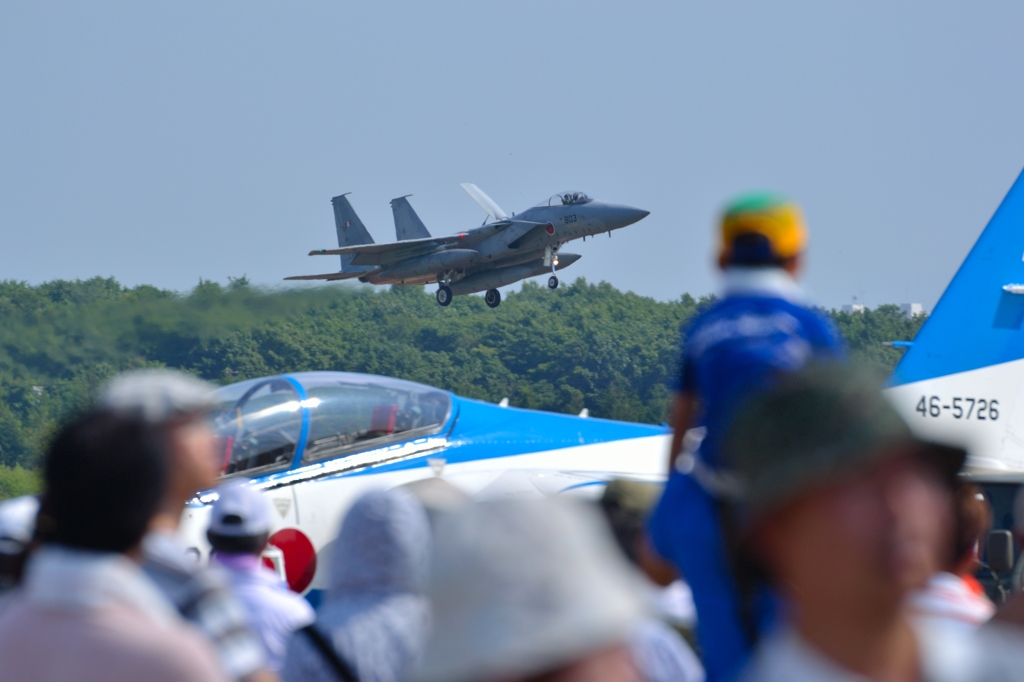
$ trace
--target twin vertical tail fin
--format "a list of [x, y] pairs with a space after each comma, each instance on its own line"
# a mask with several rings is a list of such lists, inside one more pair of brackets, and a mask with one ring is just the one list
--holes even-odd
[[[347, 193], [331, 199], [334, 212], [339, 247], [352, 246], [375, 243], [351, 205], [347, 198]], [[341, 268], [343, 272], [369, 270], [374, 268], [365, 266], [354, 266], [350, 263], [355, 256], [351, 254], [341, 256]]]
[[924, 437], [965, 445], [969, 450], [973, 467], [989, 469], [1024, 469], [1024, 268], [1024, 172], [1017, 179], [962, 264], [891, 377], [887, 394], [915, 430]]
[[429, 238], [431, 235], [412, 207], [407, 198], [410, 194], [391, 201], [397, 240], [401, 241], [413, 239]]

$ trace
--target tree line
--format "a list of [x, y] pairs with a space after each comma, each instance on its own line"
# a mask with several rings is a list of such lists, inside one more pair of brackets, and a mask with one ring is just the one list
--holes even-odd
[[[656, 423], [665, 420], [670, 394], [667, 384], [676, 370], [681, 325], [715, 299], [685, 295], [666, 303], [581, 279], [553, 291], [527, 281], [519, 292], [509, 293], [498, 310], [489, 309], [480, 297], [461, 297], [442, 309], [422, 286], [375, 290], [345, 285], [273, 290], [252, 287], [245, 278], [231, 278], [226, 285], [204, 280], [187, 294], [148, 286], [126, 287], [109, 277], [80, 281], [57, 280], [35, 286], [13, 281], [0, 282], [0, 499], [35, 486], [35, 467], [49, 436], [61, 421], [87, 404], [98, 385], [124, 369], [155, 366], [177, 367], [221, 385], [283, 371], [334, 370], [388, 375], [436, 386], [468, 397], [497, 402], [506, 396], [513, 406], [571, 413], [587, 408], [594, 417]], [[913, 339], [925, 316], [907, 317], [896, 305], [887, 305], [859, 313], [830, 312], [848, 342], [853, 360], [886, 374], [892, 369], [903, 351], [882, 345], [888, 341]]]

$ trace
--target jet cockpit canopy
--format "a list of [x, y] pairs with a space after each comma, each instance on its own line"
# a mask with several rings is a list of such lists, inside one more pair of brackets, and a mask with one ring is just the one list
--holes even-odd
[[295, 461], [310, 462], [344, 456], [389, 444], [436, 433], [448, 419], [452, 402], [449, 393], [424, 385], [386, 377], [336, 372], [305, 372], [246, 381], [221, 388], [215, 392], [219, 405], [213, 416], [214, 427], [221, 440], [221, 470], [225, 475], [290, 468]]
[[577, 191], [571, 191], [553, 195], [547, 200], [539, 204], [539, 206], [564, 206], [585, 204], [593, 200], [585, 193]]

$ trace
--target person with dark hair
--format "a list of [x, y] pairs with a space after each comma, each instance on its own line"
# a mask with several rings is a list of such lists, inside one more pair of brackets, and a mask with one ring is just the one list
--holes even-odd
[[[756, 585], [738, 584], [729, 548], [731, 529], [725, 526], [733, 477], [720, 456], [721, 442], [736, 406], [750, 394], [770, 386], [779, 375], [798, 370], [813, 360], [841, 358], [846, 352], [834, 324], [812, 307], [796, 283], [808, 238], [801, 209], [793, 200], [775, 194], [758, 193], [741, 196], [727, 206], [721, 219], [718, 264], [723, 276], [724, 296], [694, 317], [684, 326], [681, 356], [670, 420], [674, 431], [670, 452], [669, 481], [647, 528], [654, 550], [674, 565], [693, 589], [698, 616], [697, 634], [710, 682], [728, 680], [742, 665], [756, 640], [774, 619], [774, 599]], [[656, 582], [655, 562], [645, 562], [645, 567]]]
[[268, 668], [272, 671], [279, 670], [283, 662], [288, 639], [293, 632], [315, 621], [314, 609], [302, 596], [291, 591], [276, 573], [263, 565], [260, 556], [266, 547], [271, 529], [271, 507], [262, 493], [241, 480], [232, 480], [217, 488], [218, 498], [212, 507], [210, 523], [207, 536], [212, 548], [211, 564], [224, 570], [229, 577], [233, 591], [246, 609], [249, 625], [260, 638], [267, 653]]
[[992, 523], [992, 510], [981, 489], [968, 481], [958, 480], [953, 499], [953, 546], [951, 551], [932, 557], [927, 566], [931, 576], [925, 586], [912, 594], [909, 602], [913, 616], [931, 627], [945, 627], [960, 635], [968, 635], [995, 615], [996, 607], [986, 595], [984, 589], [972, 573], [978, 568], [980, 544], [987, 535]]
[[244, 682], [272, 682], [277, 677], [266, 668], [266, 656], [259, 638], [248, 625], [244, 607], [232, 592], [227, 577], [221, 572], [200, 565], [178, 538], [177, 533], [186, 504], [198, 493], [216, 486], [219, 471], [215, 437], [207, 419], [214, 406], [213, 386], [194, 377], [168, 369], [144, 369], [122, 373], [100, 389], [96, 402], [103, 408], [142, 419], [158, 430], [166, 453], [168, 482], [143, 544], [144, 570], [185, 618], [199, 627], [213, 644], [229, 677]]
[[157, 508], [166, 480], [166, 457], [160, 435], [143, 420], [95, 410], [73, 421], [57, 434], [44, 457], [45, 489], [39, 514], [39, 535], [47, 541], [30, 556], [23, 585], [0, 617], [0, 677], [5, 680], [41, 682], [70, 680], [112, 682], [144, 679], [172, 682], [225, 680], [210, 646], [186, 623], [139, 567], [141, 541]]

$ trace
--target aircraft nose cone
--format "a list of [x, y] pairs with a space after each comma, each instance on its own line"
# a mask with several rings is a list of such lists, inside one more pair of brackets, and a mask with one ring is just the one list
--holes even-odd
[[647, 210], [626, 206], [613, 206], [609, 208], [609, 213], [606, 219], [608, 229], [616, 229], [630, 225], [639, 221], [651, 213]]

